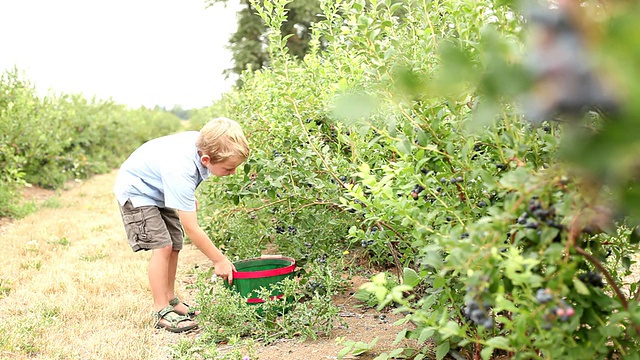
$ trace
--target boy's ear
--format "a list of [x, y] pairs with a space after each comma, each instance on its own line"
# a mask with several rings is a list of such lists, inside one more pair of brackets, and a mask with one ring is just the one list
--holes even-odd
[[206, 165], [210, 164], [210, 160], [211, 160], [209, 156], [207, 155], [203, 155], [201, 158], [201, 160], [202, 164], [206, 166]]

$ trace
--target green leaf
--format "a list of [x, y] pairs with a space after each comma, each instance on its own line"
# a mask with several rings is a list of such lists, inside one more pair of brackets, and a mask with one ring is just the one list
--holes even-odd
[[414, 287], [419, 283], [421, 279], [420, 277], [413, 269], [409, 268], [404, 268], [403, 273], [403, 284], [410, 286], [413, 288]]
[[404, 349], [400, 348], [398, 348], [393, 350], [389, 353], [389, 357], [390, 359], [394, 359], [396, 358], [403, 353]]
[[411, 154], [412, 150], [412, 145], [410, 141], [406, 138], [403, 138], [403, 139], [397, 142], [396, 143], [396, 147], [402, 154], [407, 155]]
[[406, 327], [399, 332], [397, 334], [393, 344], [395, 345], [397, 344], [406, 338], [406, 333], [407, 335], [408, 330]]
[[435, 330], [432, 328], [423, 328], [418, 339], [418, 342], [421, 343], [425, 342], [428, 339], [434, 334]]
[[509, 339], [505, 337], [501, 336], [497, 336], [487, 340], [487, 344], [488, 344], [492, 347], [501, 349], [506, 350], [511, 350], [510, 345]]
[[483, 360], [488, 360], [491, 358], [494, 348], [489, 346], [488, 347], [484, 347], [481, 351], [481, 356]]
[[342, 349], [338, 352], [337, 357], [339, 359], [341, 359], [346, 355], [352, 350], [352, 346], [348, 346]]
[[450, 349], [450, 345], [448, 341], [446, 341], [438, 345], [438, 346], [436, 350], [436, 359], [439, 360], [443, 359], [448, 353]]
[[439, 329], [440, 334], [442, 334], [444, 338], [447, 338], [453, 336], [459, 336], [461, 331], [459, 324], [453, 321], [448, 321], [446, 325], [443, 327]]
[[590, 295], [590, 292], [588, 288], [582, 281], [577, 278], [574, 278], [573, 280], [573, 284], [577, 292], [582, 295], [586, 296]]

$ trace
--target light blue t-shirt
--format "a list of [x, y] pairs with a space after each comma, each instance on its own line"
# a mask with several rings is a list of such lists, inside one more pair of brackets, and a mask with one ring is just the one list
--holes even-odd
[[200, 158], [195, 144], [199, 134], [197, 131], [187, 131], [150, 140], [136, 149], [120, 167], [114, 186], [114, 192], [121, 206], [129, 199], [134, 207], [145, 206], [155, 206], [185, 211], [196, 211], [195, 191], [199, 184], [210, 176], [209, 170], [201, 164]]

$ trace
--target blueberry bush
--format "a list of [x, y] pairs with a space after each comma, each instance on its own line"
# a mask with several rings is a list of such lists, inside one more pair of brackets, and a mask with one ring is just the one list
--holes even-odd
[[311, 50], [301, 62], [290, 57], [278, 30], [285, 19], [285, 0], [251, 1], [271, 31], [269, 37], [271, 67], [243, 74], [243, 87], [225, 95], [219, 102], [196, 113], [191, 125], [196, 129], [213, 116], [227, 116], [241, 121], [252, 147], [252, 154], [237, 178], [216, 179], [200, 190], [203, 222], [214, 240], [235, 260], [274, 250], [302, 261], [301, 290], [313, 299], [322, 284], [328, 295], [340, 290], [340, 274], [383, 269], [355, 295], [377, 307], [394, 306], [405, 314], [406, 328], [397, 337], [416, 339], [421, 346], [379, 355], [379, 359], [401, 356], [417, 359], [465, 354], [477, 360], [500, 356], [517, 359], [612, 358], [637, 359], [640, 334], [639, 288], [631, 276], [638, 254], [640, 210], [637, 155], [640, 86], [634, 82], [640, 70], [639, 5], [632, 2], [564, 1], [537, 4], [495, 0], [453, 1], [375, 0], [321, 1], [323, 20], [313, 25]]
[[86, 178], [90, 175], [107, 172], [116, 167], [138, 146], [151, 138], [181, 130], [180, 120], [170, 113], [145, 109], [130, 109], [110, 101], [90, 100], [76, 94], [51, 94], [39, 97], [33, 84], [17, 69], [4, 71], [0, 78], [0, 166], [3, 170], [0, 179], [0, 216], [16, 216], [16, 201], [24, 184], [31, 184], [54, 189], [59, 187], [69, 180]]

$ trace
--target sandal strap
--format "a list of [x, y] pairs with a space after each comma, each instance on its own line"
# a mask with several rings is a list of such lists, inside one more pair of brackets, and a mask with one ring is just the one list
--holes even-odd
[[190, 305], [184, 302], [180, 302], [182, 301], [176, 296], [175, 298], [169, 301], [169, 304], [174, 307], [181, 303], [185, 306], [185, 307], [190, 308]]
[[163, 309], [158, 312], [158, 322], [163, 319], [168, 321], [172, 327], [177, 327], [180, 322], [187, 321], [192, 321], [188, 316], [181, 315], [176, 312], [174, 308], [171, 305]]
[[174, 307], [180, 303], [180, 301], [179, 297], [176, 296], [176, 297], [169, 301], [169, 304]]
[[174, 307], [171, 305], [168, 306], [160, 310], [157, 314], [158, 320], [162, 319], [163, 318], [169, 313], [175, 311]]

